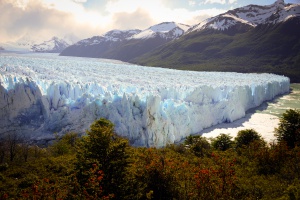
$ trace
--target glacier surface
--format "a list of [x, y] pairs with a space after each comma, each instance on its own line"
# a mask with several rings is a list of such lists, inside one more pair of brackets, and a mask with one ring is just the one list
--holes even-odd
[[287, 77], [271, 74], [247, 74], [235, 73], [182, 71], [159, 68], [145, 67], [109, 60], [86, 58], [62, 57], [52, 54], [0, 54], [0, 135], [11, 132], [15, 132], [29, 136], [34, 139], [54, 138], [54, 133], [62, 134], [72, 131], [84, 133], [93, 121], [102, 117], [111, 120], [115, 125], [116, 133], [129, 139], [131, 144], [139, 146], [155, 146], [159, 147], [179, 141], [185, 137], [199, 132], [204, 129], [223, 122], [231, 122], [243, 117], [248, 109], [258, 106], [264, 101], [273, 99], [277, 95], [289, 92], [290, 81]]

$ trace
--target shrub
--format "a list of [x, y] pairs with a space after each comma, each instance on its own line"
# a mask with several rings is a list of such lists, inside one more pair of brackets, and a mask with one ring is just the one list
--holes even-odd
[[212, 145], [214, 148], [214, 149], [218, 150], [225, 151], [230, 148], [231, 148], [233, 144], [232, 137], [226, 134], [220, 134], [220, 135], [213, 139], [212, 140]]
[[239, 148], [244, 146], [248, 146], [251, 143], [255, 141], [263, 141], [262, 138], [255, 130], [251, 129], [246, 129], [238, 132], [236, 139], [235, 137], [236, 147]]
[[205, 137], [199, 136], [188, 136], [184, 142], [185, 144], [189, 149], [191, 151], [197, 156], [199, 157], [203, 157], [211, 154], [211, 148], [210, 144]]
[[278, 141], [281, 142], [286, 142], [289, 147], [292, 148], [293, 148], [300, 143], [300, 112], [299, 110], [295, 110], [289, 109], [284, 113], [280, 119], [279, 127], [275, 129], [275, 137], [276, 135]]
[[79, 141], [77, 149], [77, 161], [76, 165], [77, 173], [77, 179], [81, 182], [79, 183], [82, 187], [91, 178], [89, 172], [93, 165], [97, 165], [100, 171], [103, 172], [103, 178], [101, 181], [101, 186], [103, 189], [103, 195], [109, 196], [110, 194], [114, 194], [117, 198], [121, 198], [123, 194], [123, 189], [122, 185], [125, 184], [124, 178], [126, 173], [126, 168], [128, 165], [128, 159], [127, 148], [129, 147], [128, 140], [119, 137], [113, 132], [114, 128], [113, 124], [109, 121], [105, 119], [101, 119], [96, 121], [90, 126], [90, 130], [87, 132], [87, 136], [83, 137], [81, 141]]

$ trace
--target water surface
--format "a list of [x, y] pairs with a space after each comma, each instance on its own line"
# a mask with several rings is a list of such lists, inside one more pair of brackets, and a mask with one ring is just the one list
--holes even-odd
[[260, 106], [256, 108], [249, 110], [244, 118], [235, 121], [231, 123], [223, 123], [207, 129], [205, 129], [199, 133], [208, 138], [217, 136], [222, 133], [228, 134], [233, 137], [236, 137], [238, 131], [246, 129], [253, 129], [260, 133], [267, 142], [271, 142], [276, 140], [274, 133], [274, 128], [278, 127], [279, 121], [279, 117], [288, 109], [300, 109], [300, 84], [291, 84], [291, 93], [281, 96], [280, 96], [269, 102], [265, 102]]

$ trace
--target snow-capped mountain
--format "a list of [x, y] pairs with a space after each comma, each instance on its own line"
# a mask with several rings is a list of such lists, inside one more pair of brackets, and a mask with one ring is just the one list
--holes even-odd
[[187, 32], [189, 32], [206, 29], [227, 30], [236, 26], [243, 26], [247, 28], [255, 27], [260, 24], [274, 24], [278, 23], [283, 22], [291, 18], [300, 16], [300, 4], [285, 4], [283, 0], [277, 0], [276, 2], [270, 5], [264, 6], [254, 5], [250, 5], [232, 10], [227, 11], [227, 12], [211, 18], [207, 19], [196, 25]]
[[150, 27], [149, 28], [144, 30], [139, 33], [132, 36], [133, 37], [128, 38], [128, 40], [133, 39], [146, 39], [150, 38], [159, 37], [167, 39], [174, 39], [181, 36], [182, 35], [191, 27], [188, 25], [172, 22], [164, 22]]
[[156, 66], [179, 69], [203, 71], [225, 71], [248, 72], [270, 72], [284, 75], [290, 77], [293, 82], [299, 82], [300, 78], [300, 71], [299, 67], [300, 59], [300, 3], [296, 4], [285, 4], [282, 0], [266, 6], [250, 5], [232, 10], [225, 13], [209, 19], [195, 26], [191, 29], [178, 40], [174, 40], [147, 53], [139, 57], [134, 58], [131, 62], [141, 65], [150, 66]]
[[70, 35], [66, 35], [63, 39], [57, 37], [53, 37], [49, 40], [47, 40], [42, 37], [37, 37], [33, 38], [32, 36], [28, 35], [26, 35], [14, 42], [7, 42], [0, 45], [6, 50], [13, 51], [29, 51], [40, 52], [55, 53], [59, 53], [64, 49], [70, 45], [74, 44], [75, 43], [79, 40], [75, 35], [71, 34]]
[[74, 45], [78, 46], [82, 45], [86, 46], [91, 45], [95, 45], [100, 44], [106, 42], [120, 42], [125, 40], [126, 39], [131, 37], [132, 36], [141, 32], [141, 30], [135, 29], [131, 30], [112, 30], [100, 36], [93, 36], [93, 37], [82, 40], [74, 44]]
[[40, 37], [42, 36], [38, 36], [34, 38], [32, 38], [34, 37], [28, 34], [25, 34], [25, 35], [18, 39], [19, 40], [13, 41], [2, 43], [0, 44], [5, 50], [14, 51], [32, 51], [31, 47], [36, 44], [42, 43], [44, 38]]
[[55, 53], [59, 53], [67, 47], [70, 45], [65, 41], [63, 39], [59, 39], [58, 37], [51, 38], [51, 39], [40, 44], [36, 44], [31, 47], [31, 50], [35, 52], [40, 52]]
[[113, 30], [106, 33], [100, 36], [96, 36], [86, 39], [80, 41], [75, 44], [70, 46], [63, 51], [60, 55], [65, 56], [93, 57], [100, 58], [105, 58], [116, 59], [124, 61], [128, 61], [134, 58], [150, 51], [157, 47], [177, 38], [184, 34], [190, 27], [190, 26], [173, 22], [165, 22], [150, 27], [142, 31], [137, 29], [129, 30], [121, 31], [123, 30]]

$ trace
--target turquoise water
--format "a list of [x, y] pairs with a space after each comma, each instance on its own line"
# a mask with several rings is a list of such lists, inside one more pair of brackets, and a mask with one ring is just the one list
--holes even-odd
[[279, 117], [288, 109], [300, 109], [300, 84], [291, 84], [291, 91], [290, 93], [276, 98], [272, 101], [263, 103], [262, 105], [256, 108], [249, 111], [249, 113], [258, 113], [271, 114]]

